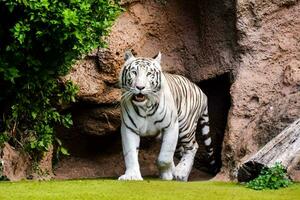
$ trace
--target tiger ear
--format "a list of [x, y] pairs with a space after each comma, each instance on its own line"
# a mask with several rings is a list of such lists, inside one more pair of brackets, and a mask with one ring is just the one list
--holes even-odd
[[161, 52], [160, 52], [155, 56], [153, 58], [156, 62], [160, 64], [161, 60]]
[[130, 59], [134, 58], [134, 56], [131, 51], [132, 50], [126, 50], [124, 56], [124, 60], [126, 61]]

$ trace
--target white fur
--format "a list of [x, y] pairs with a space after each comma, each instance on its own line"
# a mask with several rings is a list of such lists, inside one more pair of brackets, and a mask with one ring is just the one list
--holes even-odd
[[211, 138], [207, 138], [204, 142], [206, 146], [209, 146], [211, 143]]
[[190, 150], [185, 154], [183, 156], [178, 164], [175, 169], [174, 174], [174, 178], [177, 180], [183, 181], [187, 181], [192, 168], [194, 162], [194, 158], [198, 148], [198, 145], [196, 145], [194, 149]]
[[210, 130], [208, 126], [204, 126], [202, 129], [202, 135], [207, 135], [208, 134]]
[[[138, 148], [140, 144], [140, 137], [145, 136], [157, 136], [161, 137], [162, 141], [160, 152], [158, 156], [157, 163], [161, 178], [165, 180], [170, 180], [174, 179], [183, 181], [187, 181], [189, 175], [193, 165], [195, 155], [198, 148], [198, 143], [193, 143], [193, 150], [185, 150], [180, 161], [176, 167], [174, 165], [173, 159], [179, 136], [179, 127], [177, 107], [169, 86], [163, 73], [161, 73], [161, 88], [157, 93], [148, 95], [145, 101], [139, 102], [135, 101], [130, 98], [123, 98], [121, 102], [122, 116], [121, 134], [122, 138], [123, 151], [126, 168], [125, 174], [119, 177], [119, 180], [143, 180], [142, 178], [138, 161]], [[136, 75], [134, 74], [129, 75], [135, 77], [130, 87], [131, 92], [135, 94], [140, 94], [147, 95], [151, 88], [147, 75], [147, 71], [145, 69], [141, 68]], [[147, 114], [151, 111], [146, 109], [163, 99], [165, 104], [160, 103], [156, 111], [152, 116]], [[152, 64], [160, 70], [161, 53], [160, 53], [152, 60]], [[126, 53], [125, 58], [125, 66], [136, 58], [130, 53]], [[203, 127], [203, 135], [209, 134], [209, 127]], [[160, 123], [154, 123], [156, 120], [164, 118], [168, 120], [164, 120]], [[138, 91], [139, 86], [145, 87], [145, 89]], [[211, 141], [206, 140], [205, 144], [209, 145]], [[129, 129], [125, 125], [132, 124]], [[142, 117], [137, 114], [136, 110], [137, 108], [138, 112]], [[201, 98], [207, 98], [203, 94]], [[130, 113], [131, 119], [126, 113]], [[134, 119], [134, 126], [132, 123], [132, 119]], [[122, 77], [120, 75], [120, 82]]]
[[[121, 131], [123, 150], [126, 168], [125, 174], [119, 177], [119, 180], [142, 180], [138, 160], [138, 153], [137, 149], [139, 146], [140, 140], [140, 136], [150, 136], [159, 134], [166, 125], [165, 123], [153, 125], [155, 121], [163, 117], [160, 111], [164, 110], [164, 106], [168, 106], [166, 117], [171, 119], [172, 123], [167, 129], [162, 132], [162, 143], [160, 152], [158, 156], [157, 162], [158, 168], [160, 172], [160, 177], [165, 180], [172, 180], [173, 178], [174, 165], [173, 161], [174, 153], [176, 148], [178, 137], [178, 121], [174, 120], [177, 114], [177, 109], [170, 90], [168, 85], [164, 76], [162, 75], [161, 89], [158, 94], [160, 99], [164, 97], [168, 103], [165, 105], [159, 104], [157, 111], [153, 116], [148, 116], [144, 118], [137, 115], [134, 109], [133, 104], [137, 106], [141, 114], [146, 116], [147, 114], [146, 106], [149, 100], [142, 102], [136, 102], [129, 100], [121, 101], [122, 115], [124, 121], [130, 121], [125, 113], [124, 107], [122, 104], [126, 104], [135, 121], [138, 130], [134, 130], [139, 133], [137, 134], [133, 132], [129, 129], [122, 123], [121, 127]], [[160, 54], [155, 58], [155, 62], [160, 62]], [[138, 79], [138, 84], [143, 84], [143, 79]]]

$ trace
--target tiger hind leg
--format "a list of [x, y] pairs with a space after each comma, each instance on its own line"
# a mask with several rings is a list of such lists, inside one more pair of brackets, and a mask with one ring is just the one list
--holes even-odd
[[174, 176], [174, 179], [181, 181], [187, 181], [190, 173], [192, 169], [194, 161], [194, 158], [196, 154], [198, 147], [198, 145], [195, 139], [192, 141], [192, 145], [189, 145], [189, 147], [179, 147], [184, 149], [183, 150], [181, 153], [182, 157], [181, 157], [180, 161], [175, 168], [173, 176]]

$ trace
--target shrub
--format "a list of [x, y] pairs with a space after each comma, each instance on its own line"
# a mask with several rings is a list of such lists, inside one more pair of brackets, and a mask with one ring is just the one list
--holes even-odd
[[249, 181], [246, 185], [247, 187], [255, 190], [272, 189], [278, 189], [282, 187], [286, 187], [293, 183], [288, 179], [286, 172], [286, 170], [282, 164], [278, 163], [276, 163], [273, 167], [267, 168], [263, 168], [259, 176], [253, 180]]
[[[0, 133], [0, 142], [9, 141], [14, 145], [28, 150], [33, 155], [47, 150], [49, 146], [55, 141], [54, 130], [55, 125], [60, 124], [69, 128], [72, 124], [72, 119], [70, 114], [62, 112], [62, 105], [74, 102], [78, 89], [71, 81], [61, 85], [58, 77], [67, 74], [73, 61], [83, 54], [99, 46], [104, 47], [106, 43], [100, 38], [108, 34], [109, 28], [121, 10], [117, 3], [111, 0], [1, 0], [0, 5], [1, 18], [0, 23], [0, 111], [4, 129]], [[63, 153], [67, 153], [64, 148], [59, 148]], [[3, 109], [4, 105], [11, 109]]]

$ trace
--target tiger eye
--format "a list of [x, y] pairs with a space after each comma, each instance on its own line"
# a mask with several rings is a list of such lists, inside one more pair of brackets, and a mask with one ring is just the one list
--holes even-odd
[[131, 71], [131, 75], [132, 75], [136, 76], [137, 74], [137, 72], [135, 71]]

